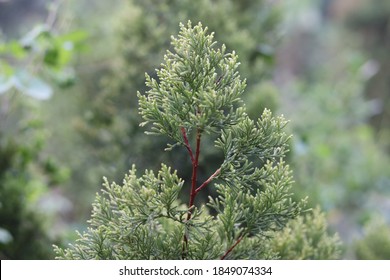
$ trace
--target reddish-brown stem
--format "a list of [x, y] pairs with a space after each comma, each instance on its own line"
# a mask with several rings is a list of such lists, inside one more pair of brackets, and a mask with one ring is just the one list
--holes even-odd
[[186, 234], [185, 233], [183, 238], [182, 253], [182, 259], [186, 259], [187, 255], [188, 239]]
[[[197, 130], [196, 137], [196, 147], [195, 156], [194, 158], [192, 150], [189, 144], [188, 138], [186, 134], [185, 128], [182, 127], [181, 129], [185, 145], [188, 151], [191, 158], [192, 164], [192, 171], [191, 186], [189, 204], [189, 209], [193, 206], [196, 195], [197, 194], [196, 189], [197, 175], [197, 171], [199, 163], [200, 148], [201, 138], [201, 132], [198, 128]], [[188, 238], [186, 234], [184, 234], [183, 241], [182, 258], [185, 259], [186, 257], [188, 245]], [[187, 215], [186, 221], [190, 221], [192, 213], [190, 209]]]
[[[197, 193], [196, 191], [197, 171], [199, 162], [200, 146], [201, 138], [201, 134], [200, 130], [197, 130], [196, 139], [196, 147], [195, 158], [193, 162], [192, 170], [191, 187], [190, 197], [189, 204], [189, 208], [191, 208], [194, 204], [195, 197]], [[187, 222], [191, 217], [191, 211], [189, 211], [187, 217]]]
[[244, 237], [244, 234], [240, 236], [237, 240], [226, 252], [226, 253], [219, 259], [224, 260], [231, 251], [241, 242]]
[[181, 127], [181, 130], [184, 141], [185, 146], [189, 153], [192, 164], [194, 164], [194, 158], [192, 150], [189, 143], [186, 131], [184, 127]]
[[[221, 168], [217, 169], [210, 177], [197, 188], [197, 173], [199, 162], [200, 149], [201, 137], [201, 130], [197, 129], [196, 136], [196, 145], [195, 158], [193, 152], [193, 151], [189, 143], [188, 137], [185, 128], [181, 126], [181, 130], [184, 141], [184, 144], [190, 156], [192, 164], [192, 171], [191, 186], [189, 204], [189, 209], [194, 205], [195, 198], [198, 192], [199, 192], [209, 184], [214, 178], [220, 174]], [[183, 239], [182, 258], [185, 259], [187, 255], [188, 241], [188, 237], [185, 232]], [[224, 259], [237, 244], [241, 241], [242, 237], [240, 237], [237, 241], [226, 253], [221, 259]], [[193, 210], [189, 210], [187, 214], [186, 222], [191, 219], [192, 211]]]
[[221, 170], [221, 168], [217, 169], [202, 185], [195, 190], [195, 192], [196, 194], [209, 184], [216, 176], [218, 176]]

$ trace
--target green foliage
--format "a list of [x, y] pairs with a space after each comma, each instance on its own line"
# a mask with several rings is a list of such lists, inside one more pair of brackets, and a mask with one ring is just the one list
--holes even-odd
[[44, 126], [39, 100], [48, 99], [52, 94], [54, 88], [44, 80], [53, 80], [60, 86], [67, 86], [71, 81], [71, 77], [66, 74], [72, 71], [69, 65], [73, 56], [81, 47], [81, 43], [85, 36], [83, 32], [74, 32], [60, 35], [56, 34], [53, 25], [48, 22], [34, 28], [20, 40], [0, 41], [0, 171], [0, 258], [15, 259], [48, 259], [54, 257], [50, 245], [54, 241], [51, 216], [49, 212], [43, 213], [40, 199], [43, 195], [48, 193], [50, 187], [55, 186], [65, 181], [69, 175], [68, 169], [60, 166], [54, 158], [47, 155], [46, 141], [49, 136], [49, 132]]
[[327, 221], [325, 216], [317, 207], [311, 212], [290, 221], [282, 231], [277, 232], [272, 240], [270, 247], [277, 253], [281, 259], [293, 260], [304, 259], [318, 260], [331, 259], [338, 259], [341, 255], [339, 238], [336, 234], [332, 236], [327, 234]]
[[374, 220], [368, 223], [365, 228], [365, 233], [363, 238], [355, 242], [355, 247], [356, 255], [357, 259], [372, 260], [390, 260], [390, 226], [381, 219], [377, 219], [379, 220]]
[[[269, 67], [273, 61], [273, 47], [278, 37], [278, 23], [280, 15], [276, 5], [269, 5], [263, 0], [250, 1], [222, 0], [215, 1], [207, 0], [198, 1], [182, 0], [150, 0], [144, 1], [132, 0], [127, 2], [117, 24], [116, 52], [110, 56], [112, 73], [103, 77], [102, 87], [97, 95], [95, 87], [83, 90], [90, 95], [84, 107], [85, 117], [77, 122], [77, 126], [89, 146], [93, 156], [108, 169], [112, 167], [112, 155], [117, 159], [115, 168], [109, 177], [119, 180], [124, 172], [130, 168], [132, 163], [136, 163], [139, 169], [151, 168], [158, 171], [159, 162], [165, 162], [174, 167], [182, 166], [186, 159], [180, 156], [174, 157], [161, 151], [166, 144], [166, 138], [154, 138], [146, 139], [138, 125], [142, 121], [137, 113], [137, 90], [143, 91], [147, 90], [143, 79], [145, 71], [152, 78], [156, 78], [155, 69], [159, 67], [166, 49], [170, 48], [169, 38], [172, 34], [176, 34], [179, 23], [189, 20], [193, 22], [202, 22], [216, 32], [216, 39], [225, 42], [227, 51], [235, 50], [241, 61], [240, 72], [247, 82], [248, 92], [247, 96], [252, 95], [259, 96], [259, 79], [268, 77]], [[221, 155], [206, 147], [202, 155], [210, 164], [207, 171], [212, 172], [222, 159]], [[257, 117], [260, 110], [255, 107], [247, 111]], [[180, 173], [184, 179], [189, 180], [191, 176], [190, 172]], [[214, 77], [210, 77], [209, 84]], [[212, 146], [212, 139], [209, 146]]]
[[243, 98], [247, 108], [247, 112], [250, 118], [254, 119], [257, 117], [258, 113], [263, 111], [267, 108], [274, 112], [279, 106], [280, 101], [279, 100], [279, 93], [275, 86], [272, 82], [263, 81], [263, 82], [257, 84], [250, 89]]
[[[192, 176], [189, 182], [180, 179], [177, 174], [163, 164], [159, 172], [145, 171], [144, 175], [137, 177], [135, 166], [125, 178], [122, 185], [105, 181], [103, 193], [96, 196], [90, 226], [70, 248], [62, 249], [56, 246], [55, 251], [58, 259], [251, 259], [278, 258], [280, 253], [277, 249], [269, 249], [273, 236], [283, 229], [290, 221], [302, 213], [305, 201], [296, 202], [292, 200], [292, 177], [288, 166], [282, 161], [288, 149], [287, 144], [289, 137], [283, 132], [286, 122], [283, 117], [274, 117], [267, 109], [256, 122], [248, 118], [240, 99], [245, 87], [237, 70], [238, 62], [235, 53], [226, 53], [223, 45], [219, 49], [211, 34], [200, 23], [193, 28], [190, 21], [187, 26], [181, 25], [179, 36], [172, 39], [173, 50], [167, 52], [155, 79], [146, 75], [146, 83], [149, 89], [145, 94], [138, 93], [140, 113], [145, 121], [142, 125], [147, 127], [149, 133], [165, 135], [173, 142], [167, 148], [187, 151], [192, 163]], [[320, 225], [308, 225], [307, 235], [313, 238], [312, 242], [297, 246], [297, 255], [311, 245], [319, 246], [310, 254], [301, 254], [302, 258], [334, 258], [338, 246], [336, 239], [326, 238], [324, 219]], [[208, 136], [215, 140], [215, 148], [221, 150], [224, 159], [208, 179], [199, 184], [198, 167], [208, 163], [200, 161], [203, 139]], [[195, 203], [196, 195], [208, 188], [216, 188], [217, 196], [209, 197], [206, 205]], [[184, 204], [179, 195], [183, 190], [189, 197], [189, 204]], [[304, 220], [297, 220], [302, 226]], [[211, 209], [216, 213], [211, 215]], [[326, 240], [321, 241], [318, 236]]]
[[[331, 18], [321, 18], [324, 24], [302, 26], [302, 23], [289, 22], [290, 31], [285, 45], [281, 50], [280, 69], [276, 69], [281, 85], [280, 109], [291, 121], [290, 129], [294, 134], [291, 147], [292, 152], [287, 161], [294, 171], [296, 183], [295, 195], [300, 198], [309, 195], [311, 206], [320, 204], [322, 209], [329, 212], [328, 219], [334, 230], [338, 231], [346, 247], [344, 258], [354, 257], [352, 242], [358, 232], [362, 231], [361, 221], [373, 212], [386, 212], [390, 187], [390, 165], [388, 155], [379, 145], [384, 139], [380, 133], [376, 133], [368, 121], [383, 109], [378, 100], [370, 100], [365, 93], [375, 73], [375, 61], [369, 59], [355, 48], [359, 45], [356, 40]], [[301, 11], [302, 15], [318, 9], [315, 3], [303, 3], [309, 10]], [[383, 200], [370, 204], [369, 200], [379, 195]], [[388, 90], [382, 90], [382, 94], [387, 94]], [[369, 32], [369, 37], [372, 38], [373, 33]], [[384, 61], [385, 56], [378, 61]], [[372, 5], [377, 7], [382, 5]], [[368, 38], [363, 39], [368, 42]]]
[[[48, 216], [40, 212], [37, 206], [38, 200], [47, 190], [48, 185], [60, 183], [63, 179], [62, 170], [50, 159], [41, 155], [42, 151], [44, 135], [44, 129], [38, 121], [31, 118], [29, 122], [22, 121], [18, 126], [15, 132], [18, 136], [17, 138], [10, 134], [6, 134], [3, 126], [0, 132], [0, 229], [6, 238], [0, 240], [0, 252], [1, 258], [12, 259], [48, 259], [53, 257], [52, 251], [48, 245], [55, 240], [48, 233]], [[2, 124], [6, 125], [13, 115], [9, 114], [6, 122], [3, 118]], [[48, 164], [52, 167], [48, 169]]]
[[390, 5], [388, 2], [382, 2], [374, 3], [370, 1], [366, 1], [353, 13], [347, 19], [347, 26], [358, 36], [360, 46], [370, 59], [367, 63], [365, 72], [369, 79], [364, 90], [366, 98], [371, 100], [376, 106], [375, 113], [370, 118], [370, 124], [375, 128], [380, 144], [386, 148], [388, 154], [390, 150], [390, 131], [389, 127], [390, 119], [390, 103], [388, 93], [390, 90], [388, 79], [390, 72], [390, 61], [388, 49], [388, 44], [390, 37], [388, 30], [389, 21]]
[[183, 28], [180, 37], [171, 41], [176, 53], [168, 52], [164, 59], [165, 63], [161, 69], [156, 71], [159, 82], [147, 75], [146, 80], [146, 85], [151, 88], [146, 96], [139, 94], [140, 114], [147, 121], [141, 124], [153, 123], [151, 131], [157, 133], [169, 136], [178, 144], [184, 145], [184, 140], [179, 126], [189, 132], [196, 128], [205, 133], [218, 132], [221, 128], [235, 124], [244, 112], [233, 109], [245, 87], [245, 83], [241, 81], [237, 71], [238, 63], [236, 53], [225, 54], [226, 47], [222, 45], [222, 49], [214, 50], [213, 35], [206, 35], [207, 30], [199, 27], [192, 30]]
[[[367, 123], [370, 113], [370, 103], [364, 100], [363, 90], [365, 81], [362, 72], [366, 60], [357, 53], [343, 48], [338, 51], [344, 59], [338, 58], [338, 70], [333, 60], [323, 64], [321, 71], [311, 72], [313, 83], [302, 82], [290, 87], [285, 94], [284, 103], [281, 108], [292, 121], [292, 129], [294, 133], [292, 153], [290, 162], [295, 172], [297, 184], [302, 190], [302, 196], [309, 195], [313, 203], [318, 203], [326, 209], [336, 208], [345, 213], [352, 210], [362, 209], [366, 201], [366, 196], [374, 192], [388, 193], [390, 166], [388, 156], [378, 144], [373, 130]], [[342, 75], [334, 74], [339, 72], [346, 73]]]
[[[99, 184], [99, 180], [103, 175], [115, 181], [120, 181], [125, 173], [135, 164], [139, 170], [150, 169], [158, 172], [161, 161], [175, 169], [187, 163], [186, 154], [172, 156], [174, 153], [164, 153], [168, 139], [164, 137], [144, 137], [144, 131], [138, 124], [143, 121], [138, 113], [137, 91], [145, 92], [147, 88], [144, 79], [146, 73], [152, 78], [156, 79], [155, 69], [159, 67], [163, 59], [165, 50], [170, 48], [170, 35], [177, 34], [179, 23], [190, 19], [194, 22], [202, 22], [215, 32], [216, 40], [226, 43], [226, 51], [230, 52], [234, 49], [242, 62], [239, 66], [241, 76], [246, 79], [247, 92], [243, 99], [249, 106], [247, 112], [254, 120], [265, 108], [274, 109], [268, 102], [260, 104], [252, 101], [263, 94], [262, 81], [268, 79], [273, 62], [275, 42], [279, 39], [278, 24], [280, 17], [278, 6], [263, 0], [248, 1], [226, 0], [204, 0], [200, 1], [180, 0], [126, 0], [104, 8], [106, 14], [104, 24], [94, 23], [94, 19], [86, 20], [90, 28], [89, 44], [94, 46], [95, 51], [81, 57], [78, 76], [80, 80], [76, 88], [70, 94], [79, 99], [76, 103], [69, 103], [69, 99], [62, 100], [74, 108], [78, 108], [80, 113], [70, 116], [79, 136], [83, 140], [72, 146], [82, 147], [77, 159], [69, 158], [74, 172], [68, 187], [76, 208], [85, 216], [89, 215], [89, 203], [85, 203]], [[218, 168], [223, 157], [219, 150], [212, 149], [214, 139], [204, 136], [203, 143], [207, 142], [200, 157], [209, 165], [198, 167], [203, 171], [199, 175], [202, 180], [207, 179], [206, 175]], [[180, 177], [187, 181], [191, 179], [191, 169], [179, 171]], [[273, 91], [274, 100], [276, 90], [272, 83], [268, 83], [267, 93]], [[199, 195], [206, 202], [209, 189]], [[101, 36], [107, 37], [102, 44]], [[85, 20], [84, 14], [77, 18]], [[79, 185], [85, 186], [80, 192]], [[114, 7], [114, 11], [106, 13]], [[56, 141], [64, 141], [62, 137]], [[87, 171], [83, 166], [89, 166]], [[61, 146], [68, 145], [68, 141]]]
[[44, 77], [52, 79], [60, 86], [66, 87], [72, 84], [74, 79], [73, 74], [73, 70], [69, 65], [75, 53], [83, 48], [82, 42], [87, 35], [81, 31], [74, 31], [67, 34], [58, 35], [53, 31], [51, 26], [44, 24], [37, 26], [19, 40], [12, 40], [8, 42], [0, 42], [0, 56], [2, 57], [0, 67], [0, 95], [14, 88], [27, 95], [40, 100], [47, 99], [52, 96], [53, 90], [51, 86], [41, 78]]

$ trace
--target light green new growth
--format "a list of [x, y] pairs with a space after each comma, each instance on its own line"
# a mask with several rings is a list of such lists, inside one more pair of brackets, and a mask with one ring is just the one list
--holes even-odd
[[[167, 149], [180, 149], [188, 154], [192, 167], [192, 182], [184, 182], [168, 167], [163, 164], [158, 174], [148, 170], [139, 178], [134, 166], [121, 185], [105, 180], [103, 194], [97, 194], [89, 227], [69, 249], [54, 248], [59, 259], [274, 259], [283, 256], [275, 249], [284, 237], [288, 240], [286, 232], [276, 235], [293, 219], [301, 214], [304, 201], [297, 203], [291, 199], [292, 175], [283, 159], [288, 149], [289, 136], [282, 131], [288, 122], [282, 117], [273, 117], [269, 110], [265, 110], [257, 121], [249, 119], [242, 104], [241, 98], [246, 82], [242, 81], [237, 70], [239, 64], [235, 53], [226, 53], [226, 47], [217, 48], [212, 36], [200, 23], [194, 27], [189, 22], [187, 26], [181, 25], [179, 36], [172, 39], [173, 50], [166, 53], [164, 61], [155, 78], [146, 75], [146, 83], [150, 90], [144, 94], [138, 93], [140, 113], [145, 121], [140, 125], [148, 127], [148, 133], [166, 135], [172, 140]], [[204, 138], [215, 140], [215, 147], [223, 153], [225, 159], [213, 174], [206, 174], [207, 180], [199, 183], [198, 166], [206, 163], [201, 161], [201, 145]], [[206, 188], [214, 188], [217, 192], [217, 197], [209, 197], [207, 205], [197, 205], [194, 198]], [[184, 192], [188, 195], [189, 203], [182, 202], [180, 194]], [[325, 228], [320, 228], [319, 232], [326, 237]], [[334, 259], [335, 255], [318, 255]], [[325, 246], [336, 247], [336, 242]], [[317, 256], [306, 255], [312, 259]]]
[[327, 222], [324, 214], [319, 211], [321, 210], [317, 207], [311, 212], [303, 216], [299, 216], [297, 219], [291, 220], [283, 230], [275, 233], [270, 244], [271, 250], [277, 252], [281, 259], [294, 260], [306, 260], [304, 259], [320, 260], [335, 259], [341, 257], [341, 244], [338, 235], [329, 236], [327, 233]]

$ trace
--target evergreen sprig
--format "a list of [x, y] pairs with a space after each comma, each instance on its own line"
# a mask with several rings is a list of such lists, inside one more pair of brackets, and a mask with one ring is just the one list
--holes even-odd
[[145, 121], [140, 125], [153, 124], [149, 133], [155, 133], [169, 136], [179, 144], [185, 145], [182, 133], [178, 128], [183, 128], [188, 132], [195, 128], [205, 132], [218, 132], [221, 128], [236, 122], [239, 116], [243, 114], [242, 110], [234, 110], [234, 105], [238, 103], [245, 87], [245, 81], [241, 81], [237, 68], [239, 64], [235, 53], [227, 53], [224, 45], [219, 49], [215, 48], [216, 43], [213, 39], [213, 34], [207, 34], [207, 28], [203, 29], [201, 23], [192, 29], [190, 22], [187, 28], [181, 24], [181, 32], [178, 38], [171, 38], [175, 53], [168, 51], [164, 58], [165, 63], [157, 72], [158, 81], [146, 74], [146, 84], [150, 89], [145, 96], [138, 92], [140, 112]]
[[[294, 219], [302, 213], [305, 201], [296, 202], [292, 200], [291, 186], [293, 182], [291, 172], [283, 160], [288, 148], [288, 137], [283, 130], [288, 122], [281, 116], [275, 118], [267, 108], [256, 122], [248, 118], [240, 97], [245, 87], [245, 81], [241, 80], [237, 70], [239, 64], [234, 53], [226, 53], [226, 47], [217, 48], [213, 38], [201, 24], [194, 26], [189, 22], [187, 26], [181, 25], [179, 36], [172, 39], [173, 51], [167, 51], [165, 62], [157, 72], [157, 79], [146, 76], [146, 83], [150, 89], [144, 94], [138, 93], [140, 113], [145, 121], [141, 126], [148, 125], [148, 133], [166, 135], [175, 142], [168, 149], [181, 145], [187, 151], [192, 165], [192, 179], [188, 184], [179, 178], [176, 172], [163, 164], [158, 174], [147, 170], [141, 177], [137, 177], [135, 166], [126, 176], [122, 185], [110, 183], [105, 179], [103, 192], [96, 197], [89, 229], [69, 248], [55, 248], [58, 258], [71, 259], [217, 259], [239, 258], [243, 259], [276, 258], [280, 256], [271, 243], [272, 239]], [[200, 162], [201, 144], [204, 134], [214, 136], [216, 149], [222, 150], [225, 158], [218, 169], [203, 182], [199, 183], [198, 169]], [[218, 197], [210, 197], [207, 205], [197, 205], [194, 200], [202, 190], [211, 187], [216, 189]], [[189, 200], [187, 204], [182, 202], [178, 194], [188, 192]]]

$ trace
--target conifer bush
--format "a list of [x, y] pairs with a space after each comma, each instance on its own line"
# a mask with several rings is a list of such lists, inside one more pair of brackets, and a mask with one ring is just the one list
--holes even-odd
[[[284, 257], [277, 249], [284, 237], [288, 241], [297, 225], [291, 222], [305, 213], [305, 200], [296, 202], [292, 198], [292, 174], [283, 159], [288, 151], [289, 136], [283, 131], [288, 122], [281, 116], [275, 117], [267, 108], [257, 120], [249, 119], [241, 98], [245, 88], [245, 82], [238, 73], [238, 56], [233, 52], [227, 52], [224, 44], [218, 48], [211, 34], [200, 23], [193, 27], [190, 22], [186, 26], [182, 24], [179, 35], [172, 38], [172, 48], [164, 57], [164, 62], [154, 78], [146, 74], [147, 93], [138, 93], [140, 114], [145, 121], [140, 125], [147, 128], [147, 134], [165, 135], [170, 139], [166, 150], [186, 153], [189, 159], [188, 167], [192, 170], [191, 181], [185, 182], [179, 176], [180, 170], [176, 171], [163, 164], [158, 172], [146, 171], [140, 176], [134, 166], [125, 177], [122, 184], [111, 183], [105, 178], [102, 192], [96, 196], [89, 228], [67, 250], [54, 246], [58, 259], [274, 259]], [[329, 237], [324, 226], [309, 226], [305, 228], [305, 236], [321, 236], [320, 240], [315, 239], [304, 246], [318, 247], [307, 258], [338, 258], [338, 243], [336, 237]], [[199, 166], [208, 164], [202, 160], [203, 143], [209, 143], [210, 138], [214, 140], [215, 148], [224, 156], [218, 168], [203, 181], [199, 179]], [[197, 196], [208, 188], [214, 188], [218, 195], [209, 198], [206, 204], [197, 203]], [[319, 211], [313, 213], [312, 219], [298, 219], [296, 223], [312, 222]], [[181, 200], [181, 192], [187, 194], [188, 202]], [[322, 248], [330, 254], [316, 254]], [[286, 233], [290, 224], [291, 234]]]
[[[95, 187], [103, 174], [113, 180], [121, 180], [125, 172], [135, 163], [139, 170], [150, 169], [157, 171], [162, 161], [176, 170], [187, 162], [186, 154], [165, 153], [166, 137], [144, 137], [144, 130], [138, 126], [141, 121], [138, 111], [138, 100], [136, 94], [137, 89], [142, 92], [147, 90], [144, 79], [145, 72], [154, 77], [156, 68], [161, 64], [165, 51], [170, 45], [170, 35], [176, 34], [180, 22], [201, 22], [216, 33], [214, 39], [225, 43], [229, 52], [235, 50], [240, 58], [240, 75], [246, 79], [246, 93], [243, 97], [244, 101], [248, 100], [247, 113], [254, 118], [265, 108], [271, 109], [276, 108], [276, 88], [271, 84], [264, 81], [270, 78], [274, 56], [274, 48], [280, 36], [279, 23], [282, 12], [278, 4], [263, 0], [244, 1], [240, 0], [126, 0], [120, 13], [114, 13], [115, 23], [111, 40], [112, 48], [107, 48], [106, 42], [103, 47], [105, 52], [110, 51], [106, 60], [110, 62], [107, 73], [102, 73], [94, 68], [87, 72], [96, 74], [86, 77], [82, 71], [78, 85], [83, 87], [77, 96], [85, 98], [81, 108], [80, 117], [75, 119], [75, 128], [86, 144], [82, 151], [87, 155], [83, 162], [79, 159], [73, 166], [74, 172], [72, 178], [75, 186], [81, 184]], [[212, 149], [213, 141], [208, 145], [204, 145], [202, 156], [209, 164], [201, 166], [200, 178], [218, 168], [221, 157]], [[180, 176], [187, 181], [191, 179], [191, 172], [181, 171]], [[82, 208], [84, 204], [79, 194], [74, 204]], [[84, 194], [97, 189], [91, 187], [83, 190]], [[206, 200], [208, 189], [200, 195]], [[91, 64], [91, 61], [83, 61], [82, 66]], [[91, 166], [88, 171], [84, 171], [83, 165]], [[264, 96], [264, 102], [258, 102], [260, 96]], [[96, 47], [100, 42], [89, 42]], [[255, 105], [257, 108], [252, 115], [252, 109]], [[116, 160], [114, 167], [112, 163], [113, 156]], [[153, 156], [153, 161], [148, 160], [148, 156]], [[99, 38], [98, 33], [92, 38]], [[92, 168], [91, 161], [97, 168]], [[100, 81], [91, 83], [91, 80]]]

